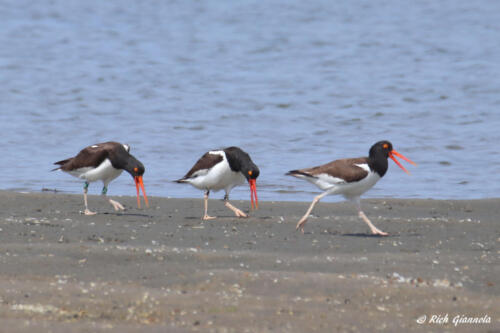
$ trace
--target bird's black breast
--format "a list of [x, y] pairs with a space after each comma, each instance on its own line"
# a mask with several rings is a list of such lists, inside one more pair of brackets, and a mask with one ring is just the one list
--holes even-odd
[[371, 169], [375, 172], [381, 177], [383, 177], [386, 173], [388, 169], [388, 161], [386, 157], [380, 154], [377, 155], [372, 158], [371, 156], [368, 160], [368, 163]]
[[112, 165], [115, 169], [126, 169], [127, 164], [131, 156], [124, 147], [120, 144], [116, 145], [118, 146], [111, 147], [108, 151], [108, 157]]
[[245, 165], [248, 165], [252, 163], [249, 154], [237, 147], [229, 147], [225, 149], [224, 148], [225, 155], [226, 153], [226, 158], [230, 167], [230, 169], [234, 172], [240, 172]]

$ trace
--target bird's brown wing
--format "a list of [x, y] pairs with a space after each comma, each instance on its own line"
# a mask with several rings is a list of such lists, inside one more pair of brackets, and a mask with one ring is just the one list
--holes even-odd
[[336, 160], [320, 166], [290, 171], [288, 174], [295, 176], [300, 175], [310, 177], [316, 177], [322, 174], [326, 174], [333, 177], [342, 179], [346, 182], [355, 182], [360, 180], [367, 176], [368, 172], [364, 169], [358, 166], [361, 164], [368, 164], [368, 158], [363, 157], [359, 158], [353, 158]]
[[178, 180], [177, 182], [181, 182], [186, 179], [194, 177], [196, 173], [202, 170], [208, 170], [223, 160], [222, 156], [218, 154], [211, 154], [209, 151], [202, 156], [188, 172], [183, 178]]
[[90, 146], [83, 149], [74, 157], [64, 160], [53, 163], [60, 166], [63, 171], [70, 171], [86, 167], [96, 167], [100, 165], [110, 154], [110, 152], [114, 150], [120, 144], [115, 142], [108, 142], [104, 143], [101, 143]]

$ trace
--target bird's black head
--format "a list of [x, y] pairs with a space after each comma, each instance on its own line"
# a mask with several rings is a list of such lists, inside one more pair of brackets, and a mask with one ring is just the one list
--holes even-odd
[[251, 197], [251, 203], [253, 209], [254, 207], [258, 209], [258, 200], [257, 193], [256, 180], [259, 176], [260, 172], [259, 168], [252, 162], [249, 162], [251, 163], [245, 165], [242, 169], [241, 171], [245, 177], [248, 182], [250, 187]]
[[370, 148], [369, 155], [371, 158], [375, 158], [375, 156], [379, 156], [382, 155], [386, 160], [389, 156], [391, 151], [393, 151], [393, 147], [391, 143], [391, 142], [384, 140], [385, 141], [380, 141], [376, 143]]
[[223, 149], [225, 154], [230, 168], [233, 172], [239, 172], [245, 177], [249, 184], [251, 193], [251, 199], [252, 207], [258, 208], [258, 202], [256, 184], [256, 180], [260, 173], [259, 168], [254, 164], [249, 155], [249, 154], [237, 147], [234, 146]]
[[118, 144], [112, 151], [110, 157], [111, 161], [113, 165], [116, 169], [122, 169], [128, 172], [133, 178], [136, 186], [137, 194], [138, 207], [140, 208], [140, 187], [143, 193], [146, 206], [150, 206], [149, 205], [143, 182], [143, 177], [142, 177], [145, 172], [145, 168], [143, 164], [132, 155], [130, 153], [130, 146]]
[[111, 162], [116, 169], [121, 169], [127, 171], [132, 177], [136, 177], [144, 175], [145, 170], [144, 165], [131, 154], [130, 153], [130, 146], [118, 144], [110, 153], [110, 158]]
[[247, 180], [247, 181], [251, 179], [257, 179], [260, 173], [260, 171], [258, 167], [254, 164], [253, 163], [247, 167], [241, 169], [243, 174]]
[[254, 164], [248, 153], [242, 150], [238, 147], [233, 146], [224, 149], [229, 165], [232, 171], [237, 172], [241, 172], [247, 181], [251, 179], [256, 179], [259, 175], [260, 172], [258, 167]]
[[133, 177], [135, 177], [142, 176], [145, 172], [145, 168], [143, 164], [131, 155], [124, 169], [125, 170]]
[[387, 164], [387, 159], [390, 158], [404, 171], [409, 174], [409, 173], [394, 156], [397, 156], [410, 163], [416, 165], [415, 163], [403, 155], [394, 150], [392, 144], [388, 141], [379, 141], [370, 148], [369, 157], [375, 169], [380, 175], [382, 177], [387, 170], [388, 162]]
[[138, 207], [140, 208], [140, 187], [142, 190], [146, 206], [150, 207], [148, 201], [143, 182], [143, 174], [145, 173], [145, 169], [144, 165], [133, 156], [130, 154], [127, 163], [124, 169], [133, 177], [136, 186]]

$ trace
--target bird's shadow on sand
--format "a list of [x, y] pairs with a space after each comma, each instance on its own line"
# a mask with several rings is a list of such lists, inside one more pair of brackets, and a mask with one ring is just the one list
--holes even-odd
[[218, 215], [220, 216], [216, 216], [216, 218], [211, 220], [202, 220], [202, 218], [198, 216], [187, 216], [183, 218], [189, 220], [211, 221], [223, 220], [226, 221], [247, 221], [252, 219], [261, 220], [268, 220], [273, 218], [265, 216], [263, 217], [258, 216], [238, 217], [227, 215]]
[[[347, 233], [343, 234], [337, 231], [324, 231], [319, 234], [325, 235], [338, 236], [348, 237], [367, 238], [382, 238], [380, 239], [387, 238], [397, 237], [400, 235], [394, 235], [390, 234], [386, 236], [378, 235], [363, 233]], [[313, 234], [313, 232], [309, 232], [307, 231], [303, 233], [304, 235]]]
[[391, 238], [398, 237], [401, 235], [393, 234], [385, 235], [381, 235], [362, 233], [347, 233], [345, 234], [341, 234], [341, 236], [348, 237], [352, 237], [371, 238]]
[[[386, 235], [387, 236], [378, 235], [363, 233], [346, 233], [344, 234], [339, 234], [342, 236], [347, 237], [351, 237], [370, 238], [382, 238], [380, 239], [387, 238], [397, 238], [403, 236], [402, 234], [398, 233]], [[415, 233], [407, 233], [409, 234], [404, 234], [404, 236], [416, 237], [421, 236], [421, 234]]]
[[109, 212], [100, 213], [103, 215], [122, 216], [126, 216], [148, 218], [153, 218], [153, 216], [152, 215], [137, 213], [131, 213], [121, 212], [117, 213]]

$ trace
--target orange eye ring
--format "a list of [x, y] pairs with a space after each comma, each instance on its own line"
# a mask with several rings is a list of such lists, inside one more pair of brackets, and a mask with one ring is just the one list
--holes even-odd
[[248, 171], [248, 175], [251, 176], [252, 176], [252, 171]]
[[384, 143], [383, 146], [384, 149], [388, 149], [389, 147], [390, 146], [386, 143]]
[[132, 170], [134, 170], [134, 172], [138, 172], [138, 168], [136, 167]]

